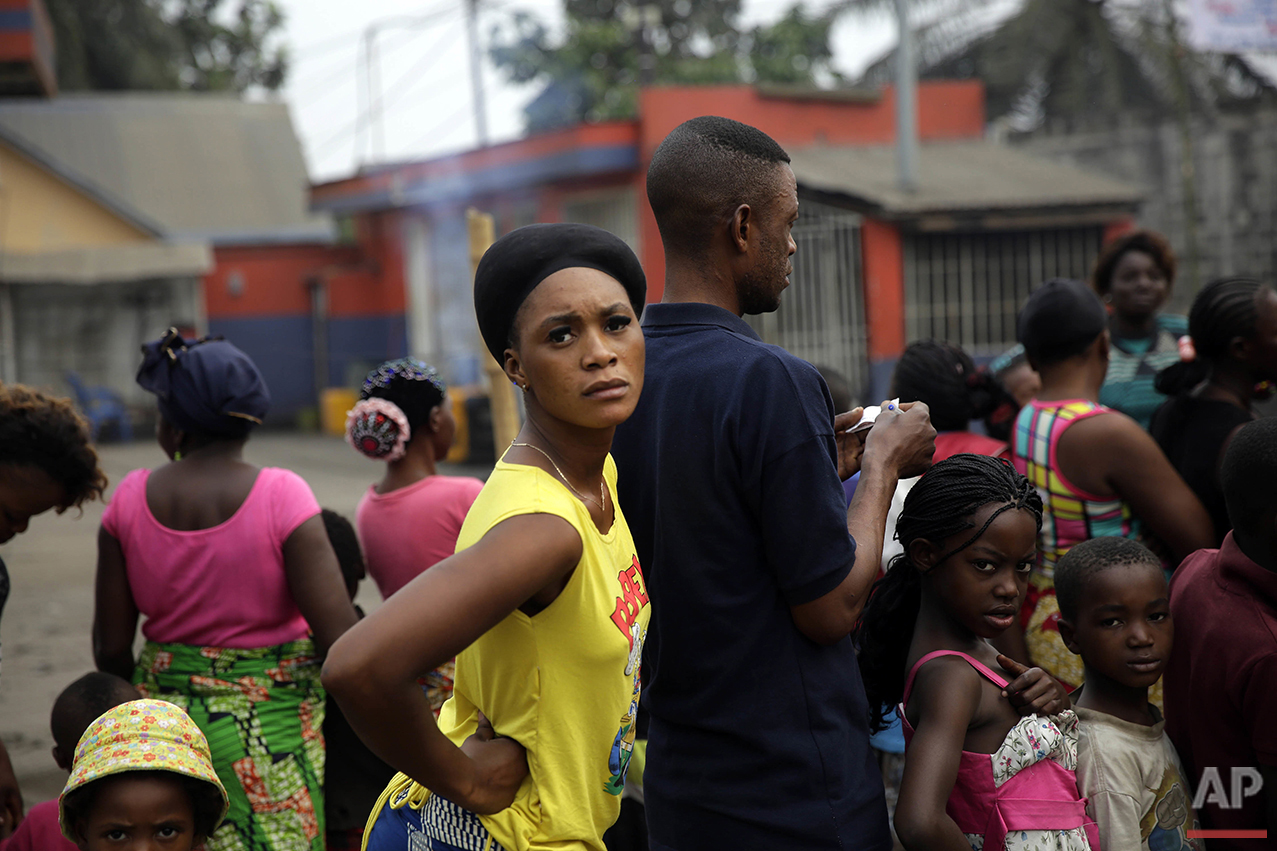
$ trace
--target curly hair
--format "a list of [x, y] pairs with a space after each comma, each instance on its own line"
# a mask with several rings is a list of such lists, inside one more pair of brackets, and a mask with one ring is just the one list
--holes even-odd
[[[922, 538], [938, 545], [961, 534], [962, 545], [950, 545], [948, 554], [939, 559], [938, 564], [978, 540], [1001, 512], [1009, 510], [1028, 510], [1040, 532], [1042, 519], [1042, 499], [1034, 487], [1007, 462], [993, 457], [961, 453], [936, 463], [919, 480], [907, 496], [897, 522], [896, 536], [904, 546], [904, 552], [892, 559], [885, 577], [877, 581], [853, 636], [865, 691], [869, 701], [871, 730], [884, 730], [895, 705], [902, 699], [906, 677], [905, 666], [921, 602], [922, 586], [921, 573], [909, 557], [910, 544]], [[985, 505], [1002, 505], [977, 531], [972, 518]]]
[[932, 424], [940, 431], [966, 431], [972, 419], [982, 419], [994, 411], [1008, 394], [989, 372], [977, 369], [970, 355], [957, 345], [934, 339], [925, 339], [910, 344], [902, 354], [893, 372], [891, 395], [906, 401], [924, 401], [930, 410]]
[[1138, 230], [1122, 236], [1105, 246], [1097, 260], [1091, 279], [1092, 288], [1102, 297], [1109, 291], [1117, 265], [1126, 253], [1137, 251], [1148, 255], [1163, 274], [1167, 283], [1168, 294], [1174, 283], [1177, 266], [1177, 261], [1169, 242], [1162, 235], [1152, 231]]
[[69, 399], [51, 397], [30, 387], [15, 384], [0, 386], [0, 465], [19, 466], [35, 466], [60, 485], [65, 495], [65, 501], [57, 507], [60, 512], [100, 497], [107, 486], [107, 479], [98, 464], [98, 457], [90, 442], [90, 430], [87, 421], [78, 413]]

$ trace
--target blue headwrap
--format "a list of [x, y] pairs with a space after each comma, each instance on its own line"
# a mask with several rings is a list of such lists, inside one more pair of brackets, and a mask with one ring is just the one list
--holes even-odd
[[144, 361], [137, 374], [137, 384], [156, 395], [162, 415], [179, 430], [228, 437], [243, 437], [254, 426], [261, 423], [270, 406], [270, 395], [263, 378], [250, 358], [235, 346], [219, 338], [185, 340], [171, 327], [160, 340], [143, 345]]

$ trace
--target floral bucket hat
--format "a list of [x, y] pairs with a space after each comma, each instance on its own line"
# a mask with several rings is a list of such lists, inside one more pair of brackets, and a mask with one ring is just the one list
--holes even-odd
[[213, 784], [221, 794], [223, 805], [219, 821], [225, 817], [229, 804], [226, 792], [213, 767], [207, 739], [191, 718], [179, 707], [165, 701], [144, 699], [124, 703], [106, 712], [90, 725], [77, 745], [71, 774], [59, 798], [59, 819], [63, 835], [75, 842], [72, 826], [68, 823], [64, 803], [68, 794], [89, 783], [113, 775], [130, 771], [169, 771]]

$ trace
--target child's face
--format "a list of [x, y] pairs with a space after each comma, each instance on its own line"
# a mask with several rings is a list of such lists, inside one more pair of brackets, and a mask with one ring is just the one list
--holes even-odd
[[99, 781], [105, 785], [97, 793], [87, 817], [80, 827], [81, 840], [77, 843], [81, 851], [191, 851], [204, 841], [194, 833], [194, 814], [192, 802], [180, 778], [176, 775], [170, 777], [124, 773]]
[[[1011, 509], [1002, 512], [977, 540], [936, 566], [927, 576], [949, 615], [963, 627], [980, 637], [993, 638], [1015, 623], [1036, 553], [1037, 528], [1033, 515], [1025, 510]], [[938, 558], [973, 532], [966, 530], [945, 541], [941, 547], [922, 542]], [[976, 530], [985, 524], [992, 513], [1004, 506], [990, 503], [970, 518]], [[926, 566], [931, 562], [915, 554], [914, 562]]]
[[1112, 566], [1089, 576], [1083, 589], [1075, 621], [1065, 623], [1062, 632], [1069, 649], [1082, 656], [1088, 671], [1097, 673], [1129, 688], [1147, 688], [1155, 683], [1168, 663], [1173, 643], [1173, 624], [1169, 607], [1167, 583], [1162, 568], [1148, 563]]

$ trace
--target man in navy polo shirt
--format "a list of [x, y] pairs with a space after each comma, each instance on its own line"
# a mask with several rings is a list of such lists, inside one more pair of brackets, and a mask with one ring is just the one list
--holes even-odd
[[[798, 215], [796, 183], [785, 152], [766, 134], [736, 121], [702, 116], [677, 127], [656, 150], [647, 177], [647, 191], [665, 245], [666, 277], [663, 303], [649, 306], [643, 322], [648, 351], [645, 386], [637, 411], [617, 432], [612, 450], [619, 469], [619, 498], [635, 538], [654, 610], [645, 651], [644, 703], [650, 714], [645, 796], [652, 849], [889, 849], [891, 845], [881, 780], [868, 743], [868, 710], [849, 633], [877, 574], [887, 511], [898, 477], [918, 474], [929, 464], [935, 438], [924, 405], [884, 412], [864, 442], [844, 433], [860, 413], [836, 416], [826, 386], [813, 366], [761, 340], [740, 316], [776, 310], [796, 247], [789, 233]], [[862, 478], [849, 508], [840, 481], [859, 468]]]

